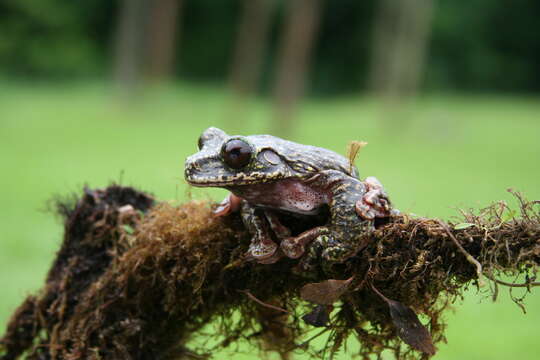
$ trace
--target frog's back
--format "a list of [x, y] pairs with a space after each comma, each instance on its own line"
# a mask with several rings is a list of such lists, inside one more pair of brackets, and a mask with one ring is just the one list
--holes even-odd
[[326, 170], [336, 170], [357, 178], [359, 177], [357, 168], [353, 166], [351, 171], [351, 167], [349, 159], [333, 151], [315, 146], [301, 144], [269, 135], [251, 135], [246, 138], [255, 145], [259, 151], [263, 149], [269, 149], [275, 152], [285, 160], [292, 168], [302, 173], [313, 173]]

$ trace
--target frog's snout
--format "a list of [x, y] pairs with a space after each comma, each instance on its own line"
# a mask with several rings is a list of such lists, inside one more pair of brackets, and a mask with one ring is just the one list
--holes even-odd
[[210, 186], [214, 186], [227, 180], [224, 175], [228, 175], [222, 167], [217, 156], [209, 156], [206, 154], [199, 152], [187, 158], [185, 162], [184, 172], [185, 180], [192, 185], [201, 187]]
[[195, 158], [194, 160], [194, 156], [191, 156], [186, 159], [184, 167], [184, 176], [187, 182], [193, 182], [197, 174], [200, 170], [200, 165], [199, 167]]

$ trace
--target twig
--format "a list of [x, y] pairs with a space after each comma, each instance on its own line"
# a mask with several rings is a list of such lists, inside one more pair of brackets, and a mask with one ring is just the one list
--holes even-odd
[[518, 284], [506, 282], [493, 277], [487, 274], [484, 274], [488, 279], [502, 285], [510, 287], [535, 287], [540, 286], [540, 282], [529, 282]]
[[245, 294], [252, 300], [264, 307], [268, 308], [281, 312], [288, 314], [290, 314], [290, 312], [282, 308], [266, 303], [262, 301], [257, 298], [247, 290], [237, 290], [237, 291]]

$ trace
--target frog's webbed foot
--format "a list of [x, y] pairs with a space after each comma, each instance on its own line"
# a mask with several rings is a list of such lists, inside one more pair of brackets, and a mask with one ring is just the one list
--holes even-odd
[[254, 236], [252, 240], [248, 250], [244, 258], [249, 261], [252, 260], [262, 264], [271, 264], [276, 262], [284, 256], [278, 249], [278, 245], [269, 237], [262, 237]]
[[357, 201], [355, 206], [357, 214], [362, 218], [368, 220], [372, 220], [376, 218], [383, 218], [391, 216], [391, 203], [381, 183], [374, 177], [367, 177], [364, 182], [366, 188], [366, 192], [361, 199]]
[[218, 205], [218, 206], [214, 211], [214, 215], [219, 217], [228, 215], [233, 212], [236, 212], [240, 210], [243, 199], [231, 193]]

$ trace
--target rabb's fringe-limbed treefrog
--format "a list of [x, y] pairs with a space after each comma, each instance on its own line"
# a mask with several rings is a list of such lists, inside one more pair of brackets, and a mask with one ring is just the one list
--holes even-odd
[[[275, 262], [284, 256], [291, 258], [299, 258], [306, 253], [301, 262], [306, 269], [320, 256], [330, 263], [341, 262], [366, 245], [358, 243], [358, 236], [374, 229], [375, 219], [389, 217], [391, 212], [390, 202], [381, 184], [373, 176], [361, 181], [357, 170], [348, 159], [327, 149], [300, 144], [269, 135], [230, 136], [218, 128], [209, 128], [200, 136], [198, 144], [199, 151], [186, 159], [185, 166], [185, 177], [189, 184], [200, 187], [222, 187], [232, 192], [217, 208], [216, 215], [220, 216], [239, 210], [244, 224], [253, 237], [246, 258], [267, 264]], [[286, 213], [295, 216], [313, 216], [319, 214], [326, 206], [330, 215], [326, 224], [309, 229], [296, 236], [291, 236], [290, 230], [279, 221], [279, 214]]]

